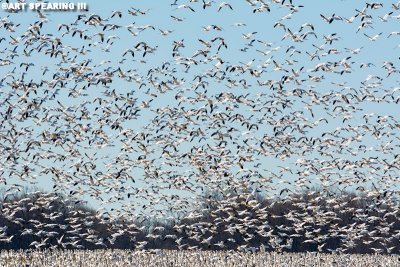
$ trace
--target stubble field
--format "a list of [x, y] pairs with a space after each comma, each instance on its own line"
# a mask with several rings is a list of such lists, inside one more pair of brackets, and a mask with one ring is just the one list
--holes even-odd
[[0, 266], [8, 267], [27, 266], [31, 267], [48, 266], [85, 266], [89, 267], [108, 266], [112, 267], [129, 266], [144, 266], [148, 267], [155, 266], [159, 267], [174, 266], [182, 266], [198, 267], [213, 266], [217, 267], [228, 266], [232, 267], [237, 266], [266, 266], [264, 267], [275, 266], [295, 267], [304, 266], [360, 266], [364, 267], [371, 266], [400, 266], [399, 256], [374, 255], [368, 254], [364, 255], [303, 253], [277, 253], [261, 252], [251, 253], [227, 251], [168, 251], [164, 250], [148, 251], [116, 250], [95, 250], [91, 251], [85, 250], [51, 250], [47, 251], [2, 251], [0, 254]]

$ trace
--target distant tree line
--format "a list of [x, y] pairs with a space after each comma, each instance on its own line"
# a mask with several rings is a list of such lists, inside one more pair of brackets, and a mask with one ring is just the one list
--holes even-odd
[[17, 196], [9, 197], [0, 202], [0, 249], [52, 248], [71, 249], [93, 249], [108, 248], [131, 249], [159, 249], [252, 250], [306, 252], [318, 251], [323, 252], [339, 251], [349, 253], [400, 253], [400, 218], [398, 202], [389, 196], [376, 193], [357, 194], [344, 192], [337, 194], [314, 190], [301, 193], [293, 193], [288, 197], [279, 199], [266, 197], [260, 194], [238, 193], [232, 192], [226, 195], [210, 192], [204, 195], [201, 213], [194, 216], [189, 215], [180, 220], [172, 221], [133, 221], [123, 218], [96, 214], [96, 211], [80, 203], [74, 202], [63, 196], [39, 191], [22, 193]]

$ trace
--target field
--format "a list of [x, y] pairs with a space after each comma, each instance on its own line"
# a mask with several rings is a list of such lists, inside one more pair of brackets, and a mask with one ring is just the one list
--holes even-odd
[[247, 266], [251, 267], [260, 266], [284, 266], [286, 267], [297, 266], [360, 266], [364, 267], [371, 266], [399, 266], [399, 256], [371, 255], [326, 254], [310, 253], [269, 253], [265, 252], [249, 253], [228, 251], [169, 251], [165, 250], [145, 251], [119, 250], [96, 250], [92, 251], [84, 250], [68, 250], [30, 251], [22, 251], [2, 251], [0, 254], [0, 266], [5, 267], [12, 267], [27, 266], [31, 267], [48, 266], [85, 266], [89, 267], [106, 266], [144, 266], [148, 267], [153, 266], [161, 267], [166, 266], [188, 266], [192, 267], [219, 266]]
[[83, 3], [51, 3], [35, 0], [1, 1], [0, 18], [0, 266], [191, 266], [363, 266], [400, 266], [400, 1], [232, 0], [106, 1], [87, 0]]

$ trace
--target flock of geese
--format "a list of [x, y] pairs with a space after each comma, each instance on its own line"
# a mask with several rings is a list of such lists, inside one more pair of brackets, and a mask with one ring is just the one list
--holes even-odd
[[210, 251], [185, 252], [179, 251], [156, 251], [152, 252], [142, 251], [120, 250], [100, 250], [88, 251], [84, 250], [64, 251], [53, 251], [45, 251], [46, 257], [43, 257], [43, 252], [36, 251], [28, 254], [21, 251], [3, 251], [0, 255], [0, 264], [5, 267], [18, 266], [85, 266], [89, 267], [108, 266], [122, 267], [127, 266], [138, 266], [159, 267], [182, 266], [205, 267], [211, 266], [236, 267], [246, 266], [259, 267], [267, 267], [282, 266], [293, 267], [320, 266], [322, 267], [329, 266], [337, 267], [342, 266], [354, 267], [367, 266], [378, 266], [387, 267], [396, 266], [398, 260], [396, 256], [376, 255], [346, 255], [324, 254], [307, 254], [289, 253], [285, 254], [273, 253], [264, 253], [252, 254], [240, 252]]
[[[226, 233], [241, 233], [248, 244], [258, 238], [254, 231], [269, 240], [267, 246], [280, 250], [291, 246], [254, 218], [239, 210], [233, 213], [237, 200], [265, 219], [269, 213], [258, 209], [257, 194], [266, 195], [275, 201], [289, 200], [295, 192], [326, 191], [333, 204], [340, 192], [352, 191], [374, 197], [374, 208], [390, 207], [392, 214], [373, 218], [359, 211], [359, 220], [374, 223], [379, 231], [372, 233], [364, 229], [347, 229], [345, 234], [350, 241], [362, 234], [385, 244], [400, 240], [399, 233], [390, 240], [375, 238], [387, 231], [400, 231], [398, 224], [388, 224], [385, 216], [399, 217], [397, 197], [400, 165], [399, 112], [400, 93], [397, 48], [400, 32], [390, 31], [400, 23], [400, 2], [358, 2], [355, 9], [333, 11], [328, 7], [317, 13], [310, 2], [275, 0], [213, 1], [177, 0], [149, 7], [129, 7], [114, 11], [103, 9], [95, 13], [94, 3], [88, 12], [21, 12], [14, 9], [0, 14], [0, 183], [3, 189], [2, 202], [7, 202], [24, 192], [25, 188], [42, 188], [53, 193], [30, 205], [28, 199], [20, 199], [13, 210], [3, 204], [1, 213], [10, 221], [22, 223], [18, 211], [31, 211], [43, 206], [49, 208], [58, 194], [76, 203], [96, 207], [97, 217], [164, 220], [168, 218], [194, 220], [202, 216], [205, 197], [220, 196], [219, 210], [228, 216], [218, 220], [229, 224]], [[31, 248], [44, 248], [49, 238], [56, 238], [60, 247], [84, 248], [81, 238], [106, 246], [119, 236], [101, 240], [89, 232], [82, 236], [79, 226], [57, 226], [67, 232], [55, 237], [52, 225], [30, 220], [23, 224], [27, 229], [20, 235], [38, 235], [43, 240], [30, 243]], [[212, 226], [200, 222], [196, 225], [177, 226], [177, 231], [183, 231], [195, 241], [222, 250], [227, 242], [213, 240]], [[332, 214], [319, 211], [318, 206], [307, 201], [298, 204], [307, 212], [315, 212], [322, 222], [330, 221]], [[182, 249], [198, 248], [173, 235], [161, 237], [171, 240]], [[10, 243], [14, 237], [4, 226], [0, 230], [0, 243]], [[286, 214], [281, 216], [300, 218], [293, 227], [300, 230], [310, 216]], [[325, 238], [312, 233], [318, 248], [323, 251]], [[396, 247], [388, 247], [375, 252], [396, 252]], [[141, 241], [135, 248], [146, 248], [148, 241]], [[156, 228], [149, 235], [149, 241], [161, 230]], [[53, 212], [47, 219], [54, 221], [60, 216]], [[231, 22], [236, 16], [248, 20]], [[245, 244], [238, 247], [247, 251], [250, 246]]]

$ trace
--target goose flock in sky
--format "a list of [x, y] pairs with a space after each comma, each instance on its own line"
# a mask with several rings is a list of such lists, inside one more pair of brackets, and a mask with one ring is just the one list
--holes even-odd
[[[332, 238], [343, 238], [339, 251], [348, 252], [358, 243], [375, 245], [370, 253], [398, 253], [400, 236], [399, 210], [400, 136], [399, 37], [400, 2], [331, 1], [325, 4], [313, 1], [271, 0], [218, 1], [177, 0], [152, 3], [90, 3], [87, 12], [3, 10], [0, 14], [0, 185], [2, 189], [0, 231], [0, 248], [23, 236], [35, 236], [28, 244], [30, 248], [85, 248], [88, 242], [101, 248], [111, 246], [119, 236], [140, 232], [139, 221], [175, 221], [175, 234], [163, 234], [164, 226], [150, 227], [145, 240], [131, 240], [135, 249], [146, 249], [156, 240], [172, 243], [176, 248], [192, 250], [203, 248], [223, 250], [232, 247], [241, 251], [269, 250], [288, 251], [300, 234], [319, 251], [333, 252]], [[52, 208], [56, 201], [90, 206], [96, 214], [72, 214], [67, 224], [59, 223], [64, 213]], [[107, 223], [116, 234], [105, 239], [89, 228], [97, 220]], [[291, 202], [301, 212], [271, 213], [270, 209]], [[368, 198], [364, 207], [355, 209], [348, 204]], [[42, 213], [41, 220], [25, 217], [36, 211]], [[206, 220], [203, 212], [211, 205], [214, 209]], [[28, 198], [21, 197], [27, 189], [36, 191]], [[280, 217], [288, 224], [272, 226]], [[22, 227], [18, 235], [10, 232], [17, 227]], [[223, 231], [227, 239], [214, 237]], [[341, 214], [353, 214], [351, 218], [340, 218]], [[345, 227], [340, 225], [345, 220], [353, 222]], [[352, 194], [347, 203], [341, 200]], [[268, 199], [268, 206], [259, 199]]]

